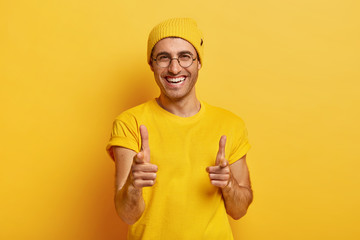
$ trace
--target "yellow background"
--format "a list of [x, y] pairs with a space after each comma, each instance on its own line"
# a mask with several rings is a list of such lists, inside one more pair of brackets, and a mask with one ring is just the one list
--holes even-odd
[[124, 1], [46, 0], [22, 1], [1, 0], [0, 5], [0, 137], [0, 239], [121, 239], [126, 233], [126, 227], [115, 214], [113, 203], [114, 166], [105, 151], [113, 120], [121, 111], [157, 96], [158, 91], [146, 61], [146, 47], [147, 35], [153, 26], [166, 18], [182, 16], [195, 18], [205, 35], [205, 59], [197, 87], [199, 97], [211, 104], [227, 108], [245, 119], [253, 148], [248, 155], [255, 199], [246, 216], [238, 221], [231, 221], [236, 239], [258, 240], [267, 239], [360, 239], [359, 217], [360, 117], [360, 35], [359, 0], [307, 0], [299, 1], [277, 0], [241, 1]]

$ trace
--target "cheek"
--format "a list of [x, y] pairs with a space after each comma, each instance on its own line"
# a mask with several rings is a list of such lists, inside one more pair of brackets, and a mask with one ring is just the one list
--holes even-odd
[[155, 66], [153, 66], [153, 70], [154, 74], [159, 75], [157, 76], [161, 76], [164, 71], [164, 69], [161, 69]]
[[192, 77], [196, 79], [198, 75], [198, 71], [197, 67], [195, 68], [191, 71], [191, 73]]
[[161, 72], [154, 71], [154, 76], [155, 80], [157, 83], [158, 84], [162, 83], [161, 82]]

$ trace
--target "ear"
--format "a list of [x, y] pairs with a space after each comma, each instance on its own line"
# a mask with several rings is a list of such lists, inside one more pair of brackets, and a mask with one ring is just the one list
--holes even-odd
[[200, 70], [202, 66], [200, 62], [198, 62], [198, 70]]
[[154, 72], [154, 69], [152, 63], [153, 65], [153, 61], [151, 61], [148, 63], [152, 72]]

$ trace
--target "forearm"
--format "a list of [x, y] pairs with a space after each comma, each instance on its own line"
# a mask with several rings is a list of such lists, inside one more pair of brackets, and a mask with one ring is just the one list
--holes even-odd
[[134, 224], [141, 216], [143, 214], [145, 207], [145, 203], [142, 194], [142, 189], [136, 188], [131, 184], [127, 184], [121, 189], [116, 191], [115, 196], [115, 205], [117, 213], [124, 222], [130, 225]]
[[226, 187], [222, 188], [222, 193], [224, 200], [227, 213], [234, 219], [239, 219], [246, 214], [247, 210], [253, 199], [253, 195], [252, 191], [251, 186], [240, 186], [234, 177], [230, 177], [228, 185]]

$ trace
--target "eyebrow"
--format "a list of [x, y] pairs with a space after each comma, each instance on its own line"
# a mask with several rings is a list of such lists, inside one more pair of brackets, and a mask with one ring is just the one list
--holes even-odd
[[[166, 55], [170, 56], [170, 54], [168, 52], [164, 51], [160, 52], [155, 56], [157, 57], [161, 55]], [[182, 51], [177, 54], [179, 55], [186, 54], [190, 54], [192, 57], [193, 55], [194, 54], [189, 51]]]

